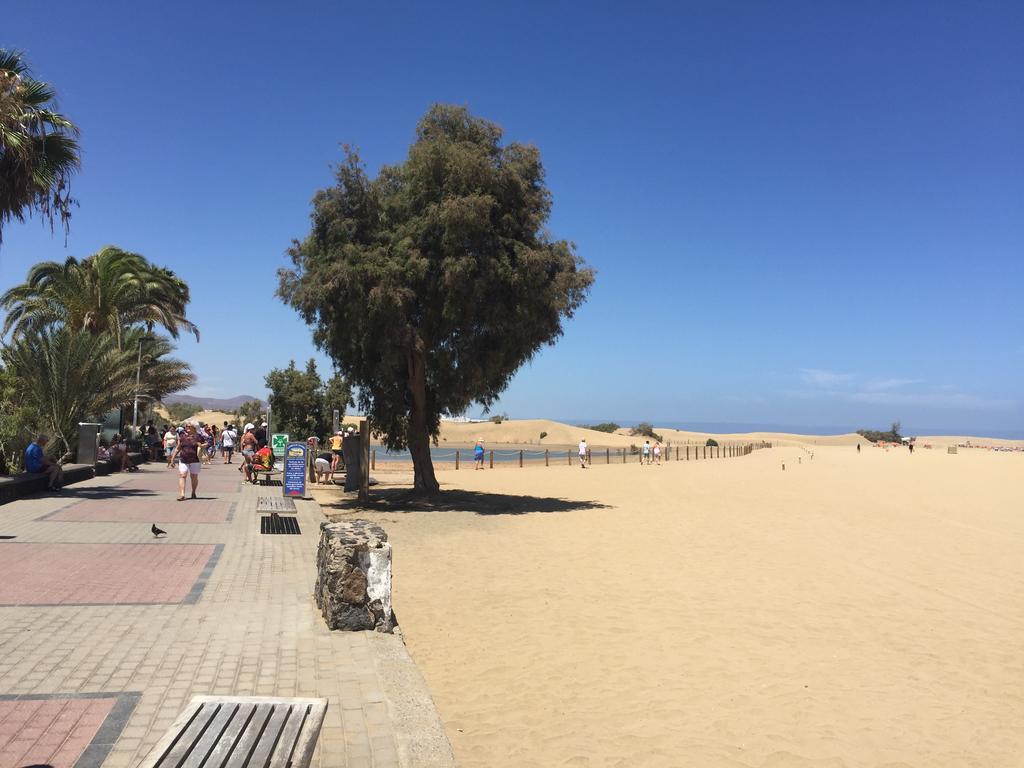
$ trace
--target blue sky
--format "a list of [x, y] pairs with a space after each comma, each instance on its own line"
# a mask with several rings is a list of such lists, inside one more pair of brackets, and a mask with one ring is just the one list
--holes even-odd
[[507, 138], [539, 145], [555, 202], [550, 230], [577, 243], [579, 252], [600, 274], [591, 296], [556, 347], [545, 350], [516, 376], [498, 408], [514, 417], [758, 423], [815, 426], [883, 426], [898, 418], [909, 428], [1024, 434], [1024, 258], [1024, 4], [986, 3], [435, 4], [254, 3], [39, 3], [8, 0], [0, 45], [25, 50], [37, 76], [57, 85], [63, 110], [81, 126], [85, 165], [73, 188], [80, 202], [67, 243], [36, 222], [8, 226], [0, 253], [0, 291], [21, 280], [34, 261], [87, 255], [111, 242], [172, 268], [191, 283], [202, 342], [182, 341], [180, 353], [198, 373], [197, 394], [262, 394], [265, 371], [314, 354], [308, 329], [272, 295], [288, 243], [308, 230], [309, 199], [328, 183], [342, 142], [357, 144], [371, 172], [404, 157], [417, 120], [433, 101], [459, 103], [504, 127]]

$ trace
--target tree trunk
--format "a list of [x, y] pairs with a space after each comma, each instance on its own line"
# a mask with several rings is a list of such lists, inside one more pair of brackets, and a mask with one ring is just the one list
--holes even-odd
[[439, 491], [439, 484], [435, 475], [430, 452], [430, 435], [427, 427], [428, 417], [426, 410], [425, 368], [422, 353], [418, 350], [409, 355], [409, 380], [408, 384], [411, 394], [412, 403], [409, 414], [408, 439], [408, 446], [414, 466], [414, 490], [419, 493], [432, 494]]

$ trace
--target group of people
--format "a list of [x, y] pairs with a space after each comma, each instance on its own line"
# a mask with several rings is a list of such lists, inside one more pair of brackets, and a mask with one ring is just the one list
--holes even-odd
[[660, 441], [656, 441], [652, 447], [649, 440], [646, 440], [641, 448], [641, 464], [645, 464], [649, 465], [653, 463], [660, 465], [662, 456], [662, 448]]
[[[345, 470], [344, 451], [344, 442], [355, 435], [355, 428], [350, 426], [345, 430], [338, 430], [324, 443], [325, 449], [317, 453], [314, 462], [315, 482], [319, 484], [323, 483], [330, 484], [334, 483], [335, 473]], [[316, 451], [316, 447], [321, 443], [317, 437], [311, 437], [306, 441], [312, 451]]]

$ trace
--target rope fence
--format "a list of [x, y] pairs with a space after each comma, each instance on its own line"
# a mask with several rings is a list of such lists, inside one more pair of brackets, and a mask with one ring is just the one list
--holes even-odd
[[[755, 450], [774, 447], [770, 441], [742, 443], [728, 443], [713, 445], [690, 444], [665, 446], [658, 457], [652, 451], [646, 454], [634, 447], [587, 449], [586, 466], [597, 464], [627, 463], [656, 464], [683, 461], [700, 461], [747, 456]], [[491, 450], [485, 452], [484, 461], [487, 468], [494, 470], [497, 456], [497, 466], [545, 466], [560, 465], [564, 462], [570, 466], [579, 462], [579, 452], [572, 449], [524, 450]], [[475, 465], [473, 449], [466, 450], [456, 449], [431, 454], [434, 466], [452, 464], [457, 471], [464, 462]], [[411, 463], [411, 457], [404, 456], [393, 458], [389, 457], [380, 461], [383, 466]], [[377, 449], [371, 449], [371, 469], [375, 470], [377, 466]]]

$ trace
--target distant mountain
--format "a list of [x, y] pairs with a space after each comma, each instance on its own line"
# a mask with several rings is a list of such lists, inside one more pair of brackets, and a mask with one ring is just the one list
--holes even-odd
[[265, 406], [265, 402], [260, 398], [249, 395], [241, 395], [229, 398], [208, 397], [178, 394], [169, 396], [164, 400], [164, 404], [185, 403], [197, 405], [206, 410], [233, 412], [243, 403], [252, 400], [259, 400]]

